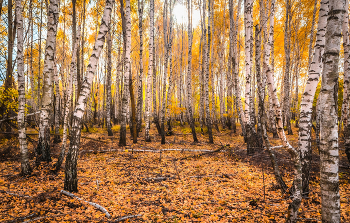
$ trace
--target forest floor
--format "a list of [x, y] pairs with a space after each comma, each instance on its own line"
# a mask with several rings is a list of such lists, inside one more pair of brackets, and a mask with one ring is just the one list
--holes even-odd
[[[118, 127], [114, 127], [114, 137], [108, 137], [106, 129], [92, 128], [89, 133], [83, 132], [82, 135], [88, 138], [82, 138], [78, 166], [78, 192], [74, 194], [84, 200], [98, 204], [106, 209], [112, 217], [108, 218], [104, 213], [87, 203], [60, 193], [64, 183], [64, 164], [58, 175], [51, 172], [59, 154], [61, 144], [57, 144], [51, 149], [53, 162], [35, 167], [30, 177], [20, 177], [20, 168], [18, 142], [16, 138], [0, 141], [0, 222], [116, 222], [121, 221], [144, 222], [282, 222], [286, 218], [288, 205], [291, 200], [288, 196], [282, 195], [275, 182], [269, 157], [266, 151], [260, 149], [252, 156], [246, 156], [246, 146], [241, 136], [237, 134], [230, 135], [230, 130], [214, 131], [214, 144], [208, 144], [208, 136], [198, 133], [200, 143], [192, 145], [192, 136], [188, 127], [184, 128], [177, 125], [174, 129], [175, 135], [166, 137], [166, 145], [160, 145], [160, 139], [155, 129], [151, 130], [152, 142], [145, 142], [142, 131], [137, 144], [132, 144], [130, 137], [125, 148], [118, 147], [119, 134]], [[319, 176], [319, 157], [316, 148], [313, 152], [312, 173], [309, 197], [303, 200], [299, 213], [300, 222], [316, 222], [321, 220], [321, 206]], [[343, 150], [341, 150], [340, 186], [342, 222], [350, 222], [350, 168]], [[277, 159], [284, 179], [290, 187], [294, 176], [289, 154], [283, 149], [276, 149]], [[34, 167], [34, 148], [37, 138], [30, 136], [34, 141], [29, 146], [32, 167]], [[297, 129], [293, 128], [294, 135], [287, 136], [293, 146], [297, 145]], [[281, 145], [280, 140], [271, 139], [272, 145]], [[214, 151], [228, 144], [223, 150], [212, 153], [205, 152], [209, 150]]]

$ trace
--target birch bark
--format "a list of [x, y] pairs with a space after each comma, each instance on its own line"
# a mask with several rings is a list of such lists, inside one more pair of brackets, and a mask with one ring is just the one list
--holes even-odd
[[112, 27], [110, 22], [109, 26], [109, 30], [107, 34], [107, 79], [107, 94], [106, 96], [107, 100], [106, 107], [107, 113], [106, 117], [108, 136], [113, 136], [113, 133], [111, 127], [111, 102], [112, 98], [111, 89], [111, 85], [112, 65], [112, 38], [111, 31], [112, 33], [111, 27]]
[[150, 0], [150, 27], [149, 54], [149, 62], [147, 78], [147, 88], [146, 103], [145, 130], [145, 139], [146, 143], [151, 141], [149, 133], [150, 127], [150, 122], [151, 108], [152, 110], [151, 104], [151, 100], [152, 94], [151, 96], [152, 90], [152, 84], [151, 79], [153, 75], [154, 53], [153, 55], [154, 49], [154, 0]]
[[131, 69], [130, 57], [131, 49], [131, 28], [130, 7], [130, 0], [126, 0], [125, 7], [125, 52], [124, 65], [125, 69], [124, 74], [124, 88], [122, 98], [122, 106], [121, 121], [120, 138], [119, 145], [122, 146], [126, 146], [126, 131], [127, 115], [128, 99], [129, 81]]
[[142, 117], [143, 89], [143, 80], [142, 82], [143, 74], [143, 25], [142, 27], [143, 21], [143, 20], [144, 0], [138, 0], [138, 4], [139, 22], [139, 30], [140, 46], [139, 58], [140, 56], [139, 63], [139, 67], [140, 65], [139, 72], [139, 76], [137, 100], [137, 135], [141, 130]]
[[246, 73], [245, 104], [246, 131], [247, 147], [247, 151], [248, 155], [253, 154], [256, 148], [261, 147], [261, 141], [256, 141], [256, 135], [255, 128], [253, 125], [253, 120], [251, 120], [252, 115], [251, 113], [253, 109], [250, 108], [252, 103], [250, 101], [252, 97], [251, 86], [251, 78], [255, 76], [252, 73], [252, 64], [253, 42], [253, 34], [252, 30], [253, 22], [252, 14], [253, 10], [253, 0], [244, 0], [244, 7], [245, 15], [244, 13], [245, 31], [245, 67]]
[[319, 18], [317, 28], [315, 49], [314, 50], [311, 63], [309, 67], [308, 78], [300, 105], [299, 130], [299, 138], [298, 143], [302, 165], [303, 171], [303, 192], [309, 192], [309, 174], [311, 154], [311, 130], [312, 124], [311, 120], [312, 116], [312, 106], [316, 90], [319, 80], [320, 75], [323, 67], [323, 55], [325, 43], [325, 36], [327, 21], [327, 17], [329, 9], [328, 6], [328, 0], [321, 0], [321, 3], [319, 13]]
[[320, 106], [320, 162], [320, 177], [322, 213], [322, 222], [340, 222], [340, 205], [339, 182], [339, 157], [338, 134], [338, 110], [337, 106], [338, 92], [338, 81], [339, 75], [338, 68], [340, 48], [340, 43], [342, 35], [342, 23], [344, 18], [345, 10], [346, 0], [329, 0], [329, 11], [327, 21], [327, 29], [325, 35], [325, 43], [322, 78], [321, 92], [319, 96]]
[[76, 35], [76, 39], [75, 44], [72, 51], [72, 58], [70, 66], [70, 74], [68, 78], [68, 80], [66, 92], [66, 97], [64, 110], [63, 129], [63, 133], [61, 149], [59, 157], [57, 162], [55, 166], [55, 170], [57, 173], [60, 169], [65, 156], [67, 140], [68, 133], [67, 131], [68, 129], [69, 115], [71, 104], [73, 84], [73, 80], [74, 74], [77, 70], [76, 67], [77, 65], [76, 61], [77, 55], [78, 41], [80, 37], [80, 32], [79, 25], [77, 31]]
[[[108, 29], [111, 18], [111, 14], [114, 2], [114, 0], [106, 0], [104, 12], [101, 23], [99, 31], [95, 43], [94, 48], [92, 52], [82, 86], [75, 110], [73, 114], [73, 120], [71, 130], [71, 135], [69, 151], [68, 152], [65, 172], [65, 176], [64, 189], [74, 193], [78, 190], [77, 167], [78, 151], [80, 142], [81, 130], [81, 125], [86, 105], [87, 100], [91, 90], [91, 85], [97, 66], [98, 62], [103, 46]], [[130, 10], [130, 4], [129, 7]]]
[[58, 21], [59, 13], [58, 0], [51, 0], [49, 7], [48, 16], [47, 33], [45, 55], [43, 75], [44, 79], [43, 88], [43, 94], [41, 102], [40, 116], [39, 137], [38, 145], [37, 147], [38, 161], [44, 161], [51, 162], [50, 149], [50, 125], [49, 121], [50, 117], [50, 113], [52, 110], [52, 99], [53, 83], [54, 67], [54, 63], [56, 51], [56, 40]]
[[192, 131], [193, 140], [195, 143], [199, 141], [198, 140], [196, 135], [193, 117], [192, 98], [192, 31], [192, 4], [191, 0], [187, 0], [188, 20], [188, 68], [186, 84], [187, 84], [187, 92], [188, 110], [189, 118], [188, 116], [190, 126]]
[[25, 105], [26, 101], [25, 96], [25, 79], [24, 70], [23, 47], [24, 43], [23, 38], [23, 25], [22, 4], [22, 0], [16, 0], [16, 5], [15, 12], [16, 10], [17, 42], [17, 62], [18, 84], [18, 114], [17, 118], [18, 126], [18, 132], [19, 136], [18, 137], [20, 146], [21, 160], [21, 174], [24, 176], [30, 175], [32, 170], [30, 166], [28, 155], [28, 152], [25, 129], [26, 131], [25, 120]]

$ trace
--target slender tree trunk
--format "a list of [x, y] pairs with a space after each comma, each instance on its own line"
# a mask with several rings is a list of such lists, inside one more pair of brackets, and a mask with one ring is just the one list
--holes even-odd
[[[293, 195], [293, 199], [288, 208], [288, 213], [287, 222], [297, 222], [297, 216], [298, 210], [300, 206], [302, 198], [301, 189], [302, 191], [302, 171], [300, 158], [299, 151], [292, 147], [288, 141], [285, 134], [283, 126], [282, 118], [282, 114], [281, 107], [278, 100], [277, 95], [273, 72], [273, 66], [269, 63], [271, 55], [271, 50], [273, 46], [272, 38], [269, 38], [269, 44], [266, 45], [265, 52], [266, 55], [264, 59], [264, 66], [266, 66], [267, 83], [268, 85], [270, 95], [275, 112], [276, 123], [278, 135], [281, 140], [283, 145], [291, 155], [293, 162], [295, 171], [294, 182], [293, 181], [294, 188]], [[271, 8], [273, 8], [274, 2], [271, 2]]]
[[141, 131], [142, 115], [142, 111], [143, 105], [142, 107], [143, 99], [143, 88], [142, 90], [143, 84], [142, 80], [143, 76], [143, 26], [142, 28], [143, 21], [143, 17], [144, 1], [142, 0], [138, 0], [138, 4], [139, 22], [139, 33], [140, 43], [139, 64], [140, 68], [139, 73], [138, 92], [137, 98], [138, 96], [137, 103], [137, 134]]
[[327, 22], [328, 8], [328, 0], [322, 0], [321, 3], [319, 13], [319, 17], [317, 29], [315, 50], [312, 57], [312, 61], [309, 67], [308, 78], [300, 105], [299, 130], [299, 147], [301, 160], [302, 164], [303, 180], [303, 193], [307, 193], [309, 190], [310, 162], [311, 160], [311, 143], [312, 111], [313, 102], [320, 75], [322, 70], [323, 65], [322, 61], [324, 48], [325, 44], [325, 35]]
[[[346, 75], [348, 77], [348, 81], [350, 81], [350, 51], [349, 30], [349, 26], [348, 28], [349, 22], [349, 17], [348, 6], [346, 6], [346, 12], [344, 16], [343, 29], [344, 59], [344, 86], [345, 84], [345, 79]], [[348, 120], [350, 115], [349, 111], [349, 107], [341, 115], [345, 118], [343, 119], [344, 125], [344, 130], [345, 148], [345, 152], [347, 156], [349, 163], [350, 161], [350, 122], [346, 121], [345, 123], [344, 120]], [[345, 87], [343, 95], [344, 99], [347, 97], [347, 104], [350, 100], [350, 96], [349, 91], [345, 96]], [[348, 86], [349, 88], [349, 84], [348, 82]], [[349, 4], [348, 1], [347, 4]], [[343, 104], [344, 106], [344, 101]]]
[[229, 129], [232, 129], [232, 116], [233, 116], [232, 112], [233, 94], [232, 96], [233, 90], [233, 82], [232, 77], [234, 72], [235, 66], [234, 62], [235, 64], [234, 57], [235, 57], [234, 52], [234, 34], [235, 29], [234, 18], [234, 11], [233, 0], [229, 0], [229, 19], [230, 23], [229, 40], [230, 41], [229, 46], [228, 70], [227, 75], [227, 112], [228, 110], [227, 117], [227, 121]]
[[39, 46], [38, 53], [38, 75], [37, 92], [37, 100], [38, 100], [37, 104], [38, 108], [41, 108], [41, 52], [42, 48], [41, 43], [42, 27], [43, 17], [42, 19], [43, 13], [43, 2], [42, 0], [41, 5], [40, 20], [39, 33], [39, 37], [38, 48]]
[[17, 37], [17, 62], [18, 84], [18, 114], [17, 118], [18, 126], [18, 131], [19, 135], [18, 137], [20, 146], [21, 160], [21, 174], [24, 176], [30, 175], [32, 170], [31, 169], [28, 156], [28, 152], [25, 129], [26, 131], [25, 120], [25, 105], [26, 101], [25, 96], [25, 79], [24, 70], [23, 47], [23, 27], [22, 4], [22, 0], [16, 0], [16, 9]]
[[[155, 59], [155, 47], [153, 47], [153, 53], [152, 53], [154, 57], [153, 64], [153, 72], [152, 76], [153, 84], [153, 120], [156, 126], [159, 135], [160, 134], [161, 136], [161, 130], [159, 122], [159, 117], [157, 111], [157, 99], [156, 95], [157, 89], [157, 76], [156, 74], [157, 68], [155, 64], [156, 60]], [[158, 98], [159, 102], [161, 100], [159, 96]], [[160, 91], [158, 91], [159, 93], [160, 95]]]
[[125, 48], [124, 69], [125, 67], [124, 78], [124, 86], [122, 100], [122, 116], [120, 134], [120, 138], [119, 145], [122, 146], [126, 146], [126, 132], [127, 114], [128, 100], [127, 95], [128, 97], [128, 91], [130, 87], [129, 85], [129, 81], [131, 69], [130, 55], [131, 51], [131, 28], [130, 7], [130, 0], [126, 0], [125, 9]]
[[73, 86], [73, 77], [75, 72], [77, 72], [76, 65], [77, 67], [77, 61], [76, 63], [77, 55], [77, 50], [79, 42], [80, 36], [80, 30], [79, 26], [78, 26], [75, 43], [72, 50], [72, 59], [70, 65], [70, 69], [67, 86], [66, 93], [66, 97], [64, 109], [63, 131], [63, 135], [61, 149], [59, 157], [57, 162], [55, 166], [55, 170], [57, 173], [60, 169], [65, 156], [68, 132], [67, 133], [68, 127], [69, 115], [69, 111], [71, 107], [72, 92]]
[[288, 135], [293, 135], [292, 128], [291, 130], [290, 107], [290, 48], [291, 22], [292, 18], [291, 11], [291, 4], [290, 0], [286, 0], [286, 17], [285, 21], [284, 40], [285, 61], [285, 65], [284, 86], [284, 96], [283, 100], [284, 102], [283, 107], [285, 115], [285, 122], [287, 126]]
[[246, 140], [246, 128], [245, 130], [246, 123], [241, 96], [241, 91], [239, 83], [239, 71], [240, 51], [240, 44], [236, 44], [240, 41], [238, 41], [239, 17], [241, 9], [241, 6], [242, 0], [239, 0], [237, 8], [237, 13], [235, 19], [235, 26], [234, 43], [234, 47], [235, 65], [234, 70], [235, 68], [234, 75], [235, 95], [235, 100], [236, 108], [240, 122], [242, 131], [242, 134]]
[[329, 0], [329, 11], [327, 21], [327, 30], [325, 34], [325, 44], [324, 55], [321, 92], [319, 96], [320, 104], [320, 150], [320, 175], [322, 214], [322, 222], [340, 222], [340, 205], [339, 182], [339, 158], [338, 135], [338, 105], [337, 101], [338, 97], [338, 79], [339, 75], [338, 68], [340, 48], [340, 43], [342, 35], [342, 23], [344, 18], [345, 10], [346, 0]]
[[108, 49], [107, 54], [107, 78], [107, 101], [106, 105], [107, 115], [107, 126], [108, 136], [113, 136], [113, 133], [111, 127], [111, 97], [112, 99], [111, 90], [111, 85], [112, 65], [112, 38], [111, 31], [112, 33], [111, 27], [112, 27], [110, 22], [109, 32], [108, 30], [107, 37], [107, 45]]
[[[87, 70], [78, 100], [77, 99], [77, 104], [73, 114], [73, 120], [71, 129], [70, 133], [71, 133], [70, 145], [69, 150], [67, 155], [67, 159], [65, 172], [65, 176], [64, 189], [74, 193], [78, 190], [77, 167], [78, 152], [80, 143], [81, 130], [81, 126], [82, 120], [84, 114], [86, 103], [86, 98], [89, 96], [91, 88], [91, 83], [93, 79], [97, 66], [98, 62], [103, 46], [108, 29], [111, 18], [111, 14], [114, 1], [106, 0], [104, 13], [102, 19], [98, 35], [90, 58], [89, 63]], [[129, 7], [130, 10], [130, 4]]]
[[56, 41], [57, 29], [59, 13], [58, 0], [51, 0], [49, 5], [48, 18], [46, 45], [43, 75], [44, 76], [43, 91], [42, 101], [40, 113], [39, 139], [37, 149], [37, 153], [39, 156], [37, 157], [38, 161], [44, 161], [51, 162], [50, 147], [50, 125], [49, 121], [50, 117], [50, 113], [52, 110], [52, 97], [53, 85], [54, 65], [56, 50]]
[[[208, 46], [207, 37], [207, 30], [205, 25], [206, 13], [206, 3], [207, 2], [203, 1], [203, 20], [204, 26], [203, 41], [204, 69], [204, 95], [205, 105], [206, 119], [209, 137], [209, 143], [214, 143], [213, 139], [212, 130], [212, 122], [210, 114], [209, 101], [209, 52], [210, 50]], [[209, 3], [210, 5], [210, 0]]]
[[60, 97], [59, 84], [57, 68], [56, 62], [55, 60], [54, 67], [54, 73], [55, 91], [55, 118], [54, 116], [55, 132], [54, 143], [58, 143], [62, 141], [61, 140], [59, 134], [59, 124], [60, 116], [59, 101]]
[[348, 122], [349, 106], [349, 101], [350, 97], [349, 90], [350, 74], [349, 70], [350, 56], [349, 48], [350, 50], [349, 33], [349, 23], [348, 8], [348, 4], [349, 4], [347, 0], [346, 12], [344, 16], [344, 19], [342, 27], [343, 34], [343, 38], [344, 60], [344, 69], [343, 96], [343, 100], [341, 117], [342, 119], [340, 123], [339, 124], [339, 131], [340, 133], [342, 128], [342, 124], [343, 122], [344, 130], [344, 138], [348, 137], [346, 136], [348, 129], [346, 129], [348, 125], [347, 122]]
[[187, 91], [188, 111], [188, 115], [189, 122], [191, 129], [194, 143], [198, 142], [197, 136], [196, 135], [193, 117], [192, 98], [192, 4], [191, 0], [187, 0], [188, 20], [188, 69], [186, 83], [187, 87]]
[[150, 124], [151, 106], [151, 99], [152, 95], [151, 94], [152, 88], [152, 84], [151, 79], [153, 75], [156, 76], [153, 73], [154, 57], [154, 53], [153, 55], [154, 49], [154, 0], [150, 0], [150, 27], [149, 54], [149, 62], [147, 78], [147, 85], [146, 106], [145, 111], [146, 109], [145, 124], [145, 141], [150, 143], [151, 139], [149, 133], [150, 128]]

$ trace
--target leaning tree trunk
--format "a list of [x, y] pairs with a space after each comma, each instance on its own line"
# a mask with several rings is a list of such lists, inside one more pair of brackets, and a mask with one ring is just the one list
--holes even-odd
[[329, 0], [329, 11], [327, 21], [327, 30], [325, 36], [325, 43], [322, 79], [321, 92], [319, 96], [320, 104], [320, 157], [320, 177], [322, 213], [322, 222], [340, 222], [340, 205], [339, 182], [339, 158], [338, 135], [338, 106], [337, 102], [338, 96], [338, 81], [339, 75], [338, 68], [340, 48], [340, 43], [342, 35], [342, 24], [345, 11], [346, 0]]
[[51, 162], [50, 149], [50, 125], [49, 121], [50, 117], [50, 113], [52, 110], [52, 99], [53, 83], [54, 67], [54, 63], [56, 52], [56, 39], [59, 13], [58, 0], [51, 0], [49, 7], [48, 16], [47, 33], [45, 55], [43, 75], [44, 76], [43, 89], [43, 94], [41, 103], [40, 118], [39, 139], [37, 149], [37, 161], [44, 161]]
[[76, 36], [75, 44], [72, 51], [72, 60], [70, 66], [70, 74], [68, 80], [66, 92], [66, 104], [64, 108], [63, 132], [63, 137], [62, 141], [61, 150], [58, 160], [55, 166], [56, 166], [55, 172], [56, 171], [57, 173], [60, 169], [65, 156], [66, 146], [68, 133], [67, 130], [68, 130], [69, 112], [71, 105], [72, 95], [73, 81], [74, 73], [77, 72], [76, 65], [77, 67], [76, 57], [77, 59], [77, 50], [79, 43], [80, 33], [80, 29], [78, 25]]
[[23, 48], [23, 27], [22, 4], [22, 0], [16, 0], [16, 12], [17, 34], [17, 62], [18, 84], [18, 116], [17, 120], [18, 124], [18, 131], [19, 135], [18, 137], [20, 146], [21, 160], [21, 174], [24, 176], [30, 175], [32, 170], [31, 169], [28, 156], [28, 152], [25, 129], [26, 131], [25, 120], [25, 105], [26, 101], [25, 96], [25, 78], [24, 71]]
[[[71, 134], [70, 143], [70, 147], [67, 155], [67, 159], [65, 172], [65, 176], [64, 189], [73, 192], [78, 190], [77, 167], [78, 152], [80, 143], [81, 129], [81, 125], [86, 105], [86, 101], [90, 93], [91, 89], [91, 85], [97, 66], [98, 62], [105, 40], [106, 35], [109, 29], [109, 25], [111, 18], [111, 14], [113, 6], [114, 0], [106, 0], [104, 13], [102, 19], [100, 27], [92, 53], [88, 64], [87, 69], [77, 103], [76, 107], [73, 114], [73, 120], [70, 133]], [[129, 8], [130, 10], [130, 3]]]
[[[301, 191], [302, 189], [302, 174], [300, 157], [299, 153], [296, 149], [291, 146], [286, 137], [283, 126], [282, 118], [282, 114], [281, 107], [278, 100], [276, 88], [274, 79], [273, 68], [270, 63], [271, 54], [271, 50], [273, 46], [273, 41], [272, 43], [273, 38], [269, 38], [269, 44], [266, 44], [265, 52], [264, 65], [266, 68], [267, 82], [271, 99], [272, 99], [272, 105], [275, 111], [275, 115], [277, 131], [279, 137], [282, 141], [283, 146], [286, 148], [291, 155], [293, 162], [295, 170], [294, 182], [293, 183], [294, 187], [293, 194], [293, 199], [292, 203], [288, 206], [288, 213], [287, 222], [296, 222], [298, 210], [300, 206], [302, 197]], [[274, 0], [270, 8], [274, 8]]]
[[111, 102], [112, 98], [111, 91], [111, 83], [112, 63], [112, 38], [111, 31], [112, 33], [111, 26], [111, 22], [109, 25], [109, 31], [107, 34], [107, 55], [108, 53], [107, 60], [107, 101], [106, 105], [107, 115], [106, 119], [107, 125], [108, 136], [113, 136], [113, 133], [111, 127]]
[[189, 122], [192, 132], [193, 139], [195, 143], [198, 142], [197, 136], [196, 135], [193, 117], [192, 98], [192, 4], [191, 0], [187, 0], [188, 20], [188, 69], [186, 81], [187, 89], [187, 96], [188, 114], [188, 118]]
[[316, 42], [315, 49], [313, 54], [312, 61], [310, 65], [308, 73], [308, 77], [303, 96], [300, 104], [299, 131], [299, 144], [300, 156], [302, 164], [303, 180], [303, 193], [307, 193], [309, 190], [309, 184], [311, 153], [311, 138], [312, 116], [312, 106], [316, 90], [319, 80], [323, 65], [322, 62], [323, 54], [325, 43], [325, 34], [327, 22], [328, 8], [328, 0], [322, 0], [321, 3], [319, 13], [319, 18], [316, 37]]
[[125, 9], [125, 35], [126, 39], [125, 40], [125, 48], [124, 69], [125, 67], [124, 76], [124, 86], [122, 100], [122, 112], [121, 116], [122, 116], [120, 132], [120, 138], [119, 145], [122, 146], [126, 146], [126, 132], [127, 114], [128, 100], [127, 96], [128, 96], [129, 85], [129, 81], [131, 69], [130, 55], [131, 53], [131, 28], [130, 7], [130, 0], [126, 0]]
[[153, 55], [154, 49], [154, 0], [150, 0], [150, 20], [149, 49], [149, 62], [147, 78], [147, 89], [146, 102], [146, 106], [145, 111], [146, 109], [145, 124], [145, 139], [146, 143], [151, 141], [149, 133], [150, 128], [150, 124], [151, 104], [151, 99], [152, 95], [151, 94], [152, 88], [152, 84], [151, 79], [153, 75], [153, 69], [154, 53]]

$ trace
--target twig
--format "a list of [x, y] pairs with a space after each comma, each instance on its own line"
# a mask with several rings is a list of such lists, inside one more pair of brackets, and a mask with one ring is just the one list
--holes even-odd
[[23, 197], [27, 198], [31, 198], [33, 197], [25, 195], [17, 194], [15, 193], [2, 190], [0, 190], [0, 193], [4, 193], [14, 196]]
[[81, 198], [80, 198], [77, 196], [64, 190], [61, 190], [60, 192], [68, 196], [75, 198], [80, 201], [82, 201], [91, 205], [98, 209], [104, 213], [105, 213], [106, 217], [108, 218], [112, 217], [111, 216], [105, 208], [98, 204], [92, 202], [86, 201]]
[[144, 215], [140, 214], [137, 214], [139, 215], [130, 215], [119, 218], [114, 221], [109, 221], [112, 222], [118, 222], [132, 218], [142, 217]]
[[320, 221], [321, 223], [321, 220], [314, 218], [297, 218], [297, 220], [307, 220]]
[[[226, 145], [225, 145], [223, 146], [222, 146], [218, 149], [214, 150], [210, 150], [210, 151], [195, 155], [191, 156], [184, 157], [179, 160], [184, 160], [190, 158], [194, 158], [201, 157], [201, 156], [215, 153], [219, 152], [224, 149], [225, 149]], [[175, 160], [177, 160], [176, 158]]]
[[70, 214], [68, 213], [64, 213], [66, 214], [60, 214], [56, 215], [46, 216], [39, 217], [29, 220], [23, 222], [23, 223], [27, 223], [32, 222], [38, 220], [45, 219], [46, 218], [50, 218], [66, 215]]

